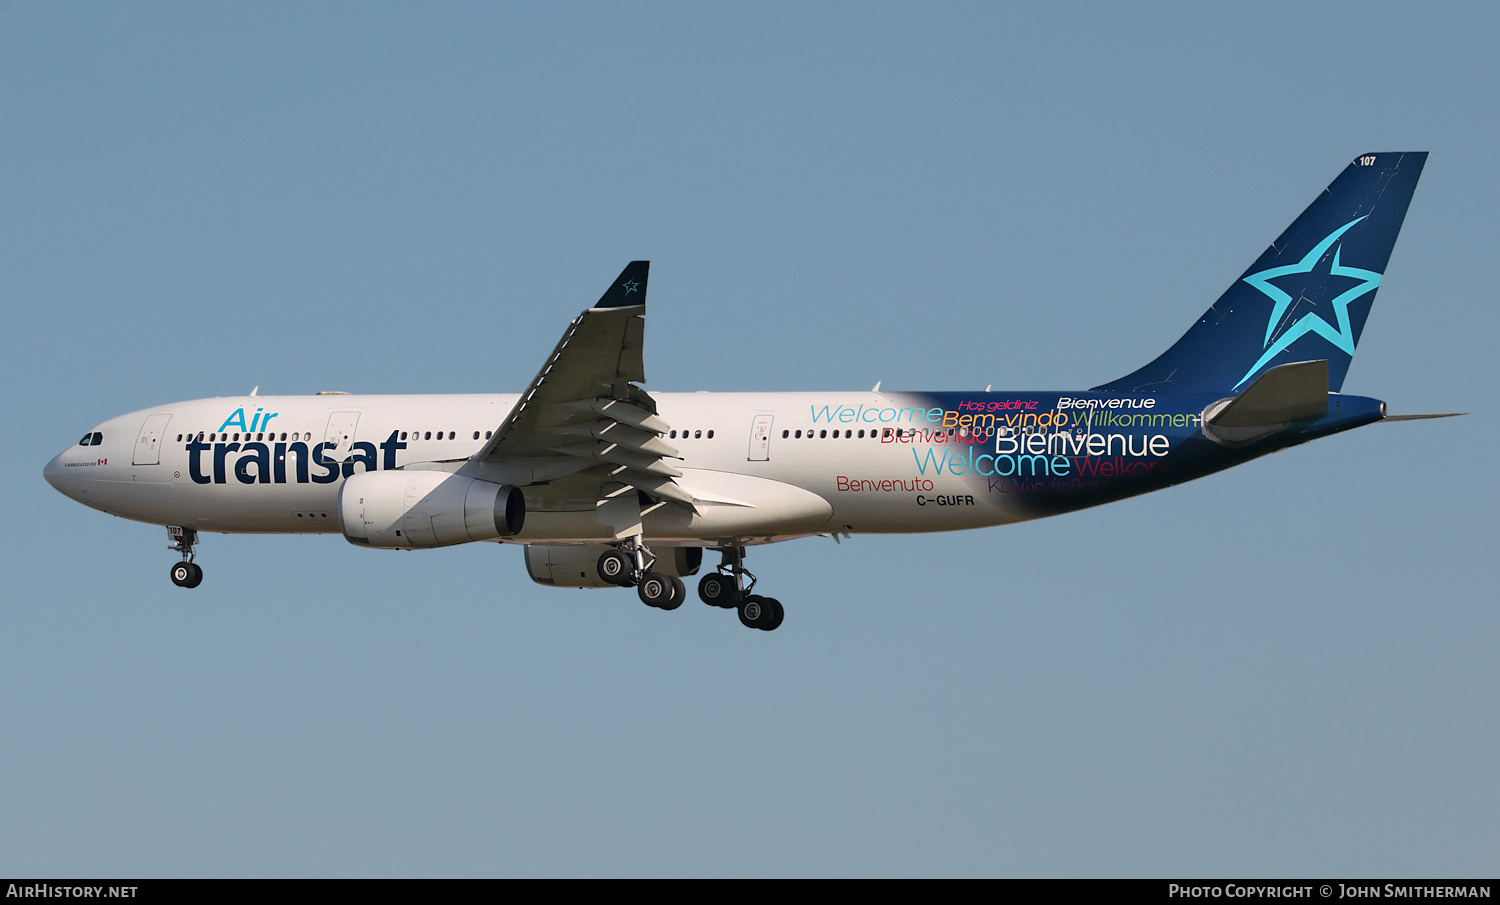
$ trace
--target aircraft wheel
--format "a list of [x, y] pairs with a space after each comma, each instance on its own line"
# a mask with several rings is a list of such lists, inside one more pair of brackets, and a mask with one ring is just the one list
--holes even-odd
[[772, 610], [767, 604], [767, 599], [758, 595], [748, 595], [739, 604], [737, 608], [739, 618], [742, 624], [750, 628], [763, 628], [769, 623]]
[[677, 608], [684, 602], [687, 597], [687, 591], [685, 585], [680, 578], [673, 576], [667, 576], [672, 585], [672, 594], [669, 600], [660, 607], [665, 610], [673, 610]]
[[171, 580], [177, 586], [187, 588], [195, 588], [201, 583], [203, 576], [203, 569], [194, 563], [184, 561], [173, 565], [170, 571]]
[[675, 595], [675, 589], [670, 576], [648, 570], [641, 578], [637, 586], [638, 595], [641, 601], [649, 606], [662, 609], [672, 609], [678, 604], [673, 602]]
[[784, 618], [784, 609], [781, 603], [776, 598], [765, 598], [764, 600], [768, 613], [764, 624], [757, 626], [765, 631], [773, 631], [781, 625]]
[[633, 562], [620, 551], [611, 549], [602, 554], [597, 563], [597, 571], [601, 579], [608, 583], [624, 587], [629, 587], [635, 584], [633, 573]]
[[698, 584], [698, 593], [701, 600], [708, 605], [723, 608], [732, 608], [736, 606], [735, 596], [736, 592], [734, 581], [731, 576], [720, 573], [710, 573], [702, 578]]

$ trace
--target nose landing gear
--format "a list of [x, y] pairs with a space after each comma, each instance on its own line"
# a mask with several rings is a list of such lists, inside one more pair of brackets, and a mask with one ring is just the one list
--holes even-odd
[[169, 537], [174, 543], [168, 548], [181, 554], [182, 561], [173, 565], [170, 571], [170, 578], [175, 585], [186, 588], [196, 588], [203, 580], [203, 570], [194, 561], [193, 547], [198, 543], [196, 531], [178, 526], [167, 526]]

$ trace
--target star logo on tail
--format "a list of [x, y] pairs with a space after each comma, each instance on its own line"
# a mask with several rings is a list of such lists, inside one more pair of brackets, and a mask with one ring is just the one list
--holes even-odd
[[[1264, 343], [1265, 351], [1234, 387], [1235, 391], [1262, 367], [1304, 335], [1315, 332], [1351, 357], [1355, 352], [1355, 339], [1348, 312], [1349, 303], [1377, 289], [1383, 274], [1341, 265], [1341, 246], [1335, 247], [1344, 233], [1366, 217], [1360, 217], [1333, 231], [1295, 264], [1272, 268], [1244, 277], [1245, 281], [1274, 302], [1268, 321]], [[1303, 295], [1296, 298], [1271, 282], [1279, 278], [1293, 279], [1302, 277], [1302, 289], [1311, 281], [1337, 277], [1355, 280], [1356, 284], [1333, 298], [1331, 304], [1336, 325], [1314, 312], [1308, 312], [1277, 333], [1290, 307], [1303, 301], [1316, 304]], [[1334, 254], [1325, 271], [1318, 267], [1332, 246]]]

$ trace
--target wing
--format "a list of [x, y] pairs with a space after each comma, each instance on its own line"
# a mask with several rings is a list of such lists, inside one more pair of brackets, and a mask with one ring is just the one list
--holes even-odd
[[471, 458], [464, 472], [497, 482], [518, 485], [549, 484], [548, 501], [564, 508], [601, 505], [634, 488], [654, 499], [691, 505], [694, 498], [674, 482], [681, 473], [665, 461], [679, 454], [660, 437], [670, 427], [656, 415], [656, 402], [636, 384], [645, 382], [643, 359], [644, 319], [649, 261], [630, 262], [597, 303], [574, 319], [536, 377], [488, 443]]

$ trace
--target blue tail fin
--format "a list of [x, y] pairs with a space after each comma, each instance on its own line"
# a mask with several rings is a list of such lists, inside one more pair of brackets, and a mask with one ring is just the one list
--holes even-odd
[[1172, 347], [1145, 367], [1094, 390], [1119, 393], [1208, 392], [1238, 393], [1267, 368], [1291, 362], [1327, 359], [1330, 391], [1340, 390], [1428, 154], [1424, 152], [1366, 154], [1355, 159], [1220, 298]]

